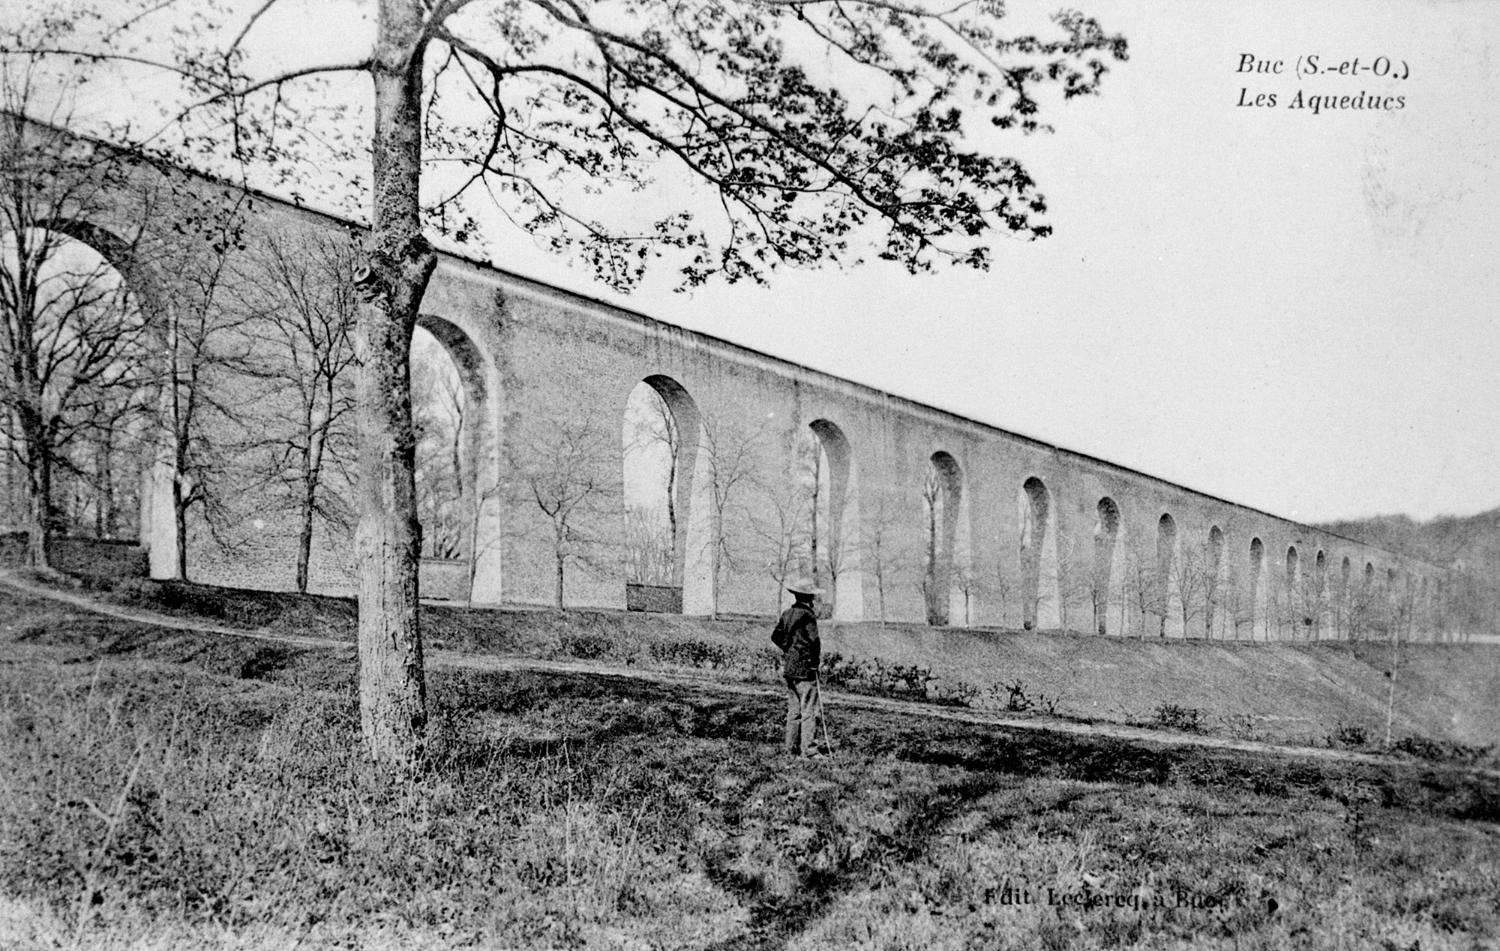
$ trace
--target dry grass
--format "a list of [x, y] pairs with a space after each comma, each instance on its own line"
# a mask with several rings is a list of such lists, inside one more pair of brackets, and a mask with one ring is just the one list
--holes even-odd
[[[1413, 736], [1492, 751], [1488, 761], [1500, 765], [1500, 704], [1500, 655], [1492, 645], [1464, 645], [1348, 643], [1258, 643], [1140, 640], [1092, 635], [936, 629], [919, 624], [825, 623], [824, 652], [872, 669], [924, 671], [927, 697], [1001, 709], [1009, 707], [1004, 685], [1022, 684], [1037, 710], [1091, 721], [1155, 724], [1163, 705], [1198, 714], [1198, 731], [1240, 738], [1322, 745], [1346, 730], [1362, 730], [1372, 745], [1384, 741], [1391, 666], [1397, 667], [1393, 725], [1394, 738]], [[734, 679], [775, 681], [778, 664], [763, 620], [720, 620], [610, 611], [478, 610], [435, 604], [422, 613], [426, 642], [430, 647], [546, 658], [579, 658], [652, 669], [691, 670]], [[348, 599], [217, 588], [170, 582], [95, 582], [119, 603], [287, 634], [353, 641], [355, 612]]]
[[[90, 620], [43, 604], [0, 596], [0, 943], [0, 947], [236, 947], [911, 948], [1485, 948], [1500, 939], [1500, 791], [1494, 781], [1439, 768], [1325, 764], [980, 727], [834, 708], [832, 728], [842, 751], [831, 763], [804, 764], [779, 755], [776, 701], [582, 675], [457, 673], [433, 678], [435, 725], [428, 768], [397, 783], [370, 771], [359, 757], [352, 665], [348, 658]], [[1131, 901], [1143, 908], [1078, 906], [1078, 895]]]

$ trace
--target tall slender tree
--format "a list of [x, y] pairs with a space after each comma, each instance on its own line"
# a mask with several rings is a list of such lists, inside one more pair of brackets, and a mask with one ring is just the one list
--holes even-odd
[[352, 427], [354, 358], [352, 337], [357, 305], [352, 282], [358, 247], [345, 236], [309, 236], [299, 240], [271, 234], [253, 250], [254, 299], [261, 302], [262, 339], [274, 342], [257, 374], [277, 392], [267, 395], [269, 423], [260, 442], [267, 452], [268, 476], [291, 496], [296, 507], [298, 532], [295, 584], [300, 593], [308, 590], [314, 533], [319, 521], [345, 532], [352, 526], [346, 500], [332, 484], [346, 484], [353, 459]]

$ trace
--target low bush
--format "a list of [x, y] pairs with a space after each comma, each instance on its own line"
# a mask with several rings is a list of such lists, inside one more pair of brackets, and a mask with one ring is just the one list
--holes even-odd
[[1364, 748], [1368, 742], [1368, 732], [1364, 727], [1357, 725], [1340, 722], [1328, 737], [1328, 745], [1332, 747], [1355, 748]]
[[709, 669], [725, 669], [744, 663], [743, 651], [735, 647], [698, 640], [651, 642], [648, 651], [653, 661], [666, 664]]
[[939, 705], [963, 707], [971, 707], [982, 692], [980, 687], [966, 681], [959, 680], [939, 682], [936, 688], [929, 692], [928, 701]]
[[1009, 712], [1025, 712], [1035, 709], [1050, 715], [1056, 715], [1059, 698], [1038, 692], [1034, 695], [1029, 693], [1023, 681], [1017, 680], [1010, 683], [993, 683], [988, 689], [991, 705]]
[[612, 656], [614, 643], [608, 638], [598, 635], [578, 634], [564, 637], [561, 642], [561, 654], [583, 660], [597, 660]]
[[1392, 746], [1395, 750], [1414, 757], [1430, 761], [1446, 763], [1478, 764], [1494, 757], [1495, 746], [1478, 746], [1449, 741], [1442, 741], [1414, 735], [1401, 738]]
[[1185, 707], [1171, 703], [1163, 703], [1158, 705], [1153, 714], [1152, 725], [1158, 728], [1179, 730], [1186, 732], [1201, 732], [1203, 727], [1201, 710], [1194, 707]]

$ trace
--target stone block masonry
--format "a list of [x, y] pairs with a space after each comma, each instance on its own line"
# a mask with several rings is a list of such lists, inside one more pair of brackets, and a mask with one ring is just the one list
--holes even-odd
[[[670, 581], [686, 614], [774, 615], [783, 605], [779, 576], [818, 574], [839, 621], [925, 621], [936, 626], [1060, 629], [1115, 635], [1253, 640], [1342, 638], [1388, 630], [1393, 623], [1432, 628], [1439, 571], [1426, 563], [1170, 483], [1131, 469], [941, 410], [461, 257], [444, 254], [423, 303], [421, 322], [454, 358], [468, 407], [462, 467], [470, 526], [456, 561], [423, 571], [445, 598], [483, 603], [548, 604], [555, 599], [557, 532], [517, 481], [519, 472], [545, 469], [561, 437], [586, 430], [600, 438], [597, 450], [568, 464], [604, 487], [578, 517], [563, 593], [565, 606], [627, 608], [627, 552], [625, 407], [643, 384], [664, 401], [682, 441], [674, 473], [676, 525]], [[231, 491], [235, 525], [212, 534], [196, 523], [188, 538], [195, 580], [278, 589], [292, 586], [294, 532], [288, 498], [249, 478], [252, 459]], [[256, 193], [248, 204], [244, 242], [251, 248], [271, 234], [308, 237], [345, 233], [352, 223]], [[141, 524], [154, 578], [171, 574], [176, 542], [164, 496], [175, 475], [165, 454], [155, 466]], [[323, 593], [352, 593], [348, 527], [318, 523], [310, 587]], [[178, 169], [141, 164], [137, 178], [166, 178], [196, 201], [232, 201], [243, 196], [221, 183]], [[810, 508], [776, 530], [782, 489], [817, 484], [819, 522], [811, 526]], [[97, 231], [124, 232], [138, 218], [139, 202], [123, 192], [114, 214], [88, 224]], [[275, 313], [252, 338], [269, 347]], [[126, 279], [148, 281], [149, 262], [137, 262]], [[809, 447], [822, 475], [808, 482]], [[726, 490], [726, 475], [736, 466], [744, 477]]]

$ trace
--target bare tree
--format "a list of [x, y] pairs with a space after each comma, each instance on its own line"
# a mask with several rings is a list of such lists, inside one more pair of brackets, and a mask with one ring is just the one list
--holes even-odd
[[721, 591], [726, 574], [737, 567], [739, 538], [737, 530], [744, 493], [758, 483], [762, 434], [759, 430], [747, 430], [735, 422], [730, 414], [704, 413], [700, 419], [700, 439], [699, 452], [705, 480], [704, 493], [710, 507], [709, 514], [708, 550], [710, 577], [710, 616], [718, 617], [721, 607]]
[[964, 618], [963, 627], [973, 626], [973, 602], [989, 589], [984, 581], [985, 573], [974, 569], [967, 565], [955, 565], [953, 572], [953, 586], [960, 592], [963, 602]]
[[359, 303], [352, 289], [357, 250], [347, 237], [313, 236], [295, 239], [270, 233], [256, 247], [252, 285], [272, 310], [263, 319], [264, 340], [273, 344], [273, 357], [258, 369], [257, 375], [273, 384], [265, 398], [269, 427], [260, 444], [269, 449], [269, 477], [293, 498], [297, 511], [296, 591], [307, 592], [314, 530], [320, 519], [342, 535], [353, 527], [349, 503], [328, 483], [331, 470], [347, 485], [353, 450], [353, 326]]
[[1191, 637], [1193, 617], [1206, 617], [1207, 587], [1206, 542], [1204, 546], [1184, 545], [1180, 554], [1172, 562], [1170, 580], [1178, 595], [1177, 606], [1182, 625], [1183, 637]]
[[59, 455], [54, 470], [54, 511], [59, 516], [58, 528], [71, 534], [91, 534], [97, 538], [137, 537], [139, 532], [139, 495], [143, 473], [155, 447], [148, 435], [151, 429], [153, 388], [147, 384], [143, 367], [141, 387], [106, 386], [83, 401], [91, 407], [90, 422]]
[[55, 479], [71, 447], [118, 417], [120, 406], [132, 406], [145, 381], [147, 323], [115, 263], [128, 269], [140, 234], [112, 237], [105, 248], [85, 249], [72, 235], [94, 237], [96, 245], [107, 242], [75, 226], [111, 200], [110, 190], [123, 187], [124, 170], [108, 156], [68, 148], [65, 140], [30, 127], [20, 117], [32, 92], [29, 70], [0, 69], [0, 95], [7, 111], [0, 115], [0, 324], [0, 405], [8, 420], [10, 437], [5, 447], [25, 475], [27, 565], [44, 570], [51, 567], [51, 541], [57, 526]]
[[766, 572], [775, 584], [775, 608], [779, 610], [785, 584], [794, 574], [798, 574], [811, 557], [807, 510], [812, 502], [804, 485], [795, 479], [758, 485], [760, 501], [750, 519], [751, 529], [759, 541]]
[[475, 505], [472, 496], [470, 474], [466, 472], [464, 450], [469, 425], [467, 400], [460, 374], [443, 345], [434, 338], [426, 337], [427, 346], [414, 345], [412, 361], [413, 420], [416, 438], [416, 470], [414, 474], [418, 515], [422, 529], [420, 550], [423, 557], [451, 560], [462, 559]]
[[617, 494], [617, 480], [606, 471], [612, 457], [608, 441], [588, 420], [544, 425], [511, 449], [511, 470], [515, 475], [514, 492], [519, 502], [529, 501], [545, 519], [549, 529], [554, 571], [554, 605], [559, 611], [564, 610], [567, 572], [575, 566], [601, 571], [609, 559], [608, 536], [600, 523]]
[[1133, 547], [1126, 554], [1126, 586], [1134, 615], [1139, 619], [1137, 634], [1143, 639], [1149, 627], [1161, 637], [1165, 636], [1166, 603], [1165, 578], [1160, 567], [1153, 558], [1149, 559], [1141, 557], [1141, 553]]
[[234, 256], [243, 250], [243, 193], [229, 201], [199, 200], [164, 183], [154, 188], [149, 201], [176, 205], [169, 238], [152, 242], [151, 251], [165, 300], [159, 310], [164, 336], [157, 414], [170, 476], [176, 578], [189, 578], [189, 521], [195, 510], [221, 545], [228, 543], [222, 531], [234, 518], [221, 485], [238, 465], [242, 447], [223, 435], [247, 427], [246, 414], [233, 386], [222, 385], [225, 379], [244, 373], [251, 347], [239, 331], [250, 314], [236, 303], [241, 276]]
[[1058, 544], [1057, 559], [1057, 584], [1060, 623], [1063, 629], [1070, 629], [1070, 623], [1075, 616], [1072, 608], [1093, 602], [1096, 582], [1091, 550], [1088, 557], [1081, 554], [1078, 542], [1070, 537], [1066, 537]]
[[926, 620], [929, 625], [945, 625], [948, 621], [948, 573], [941, 564], [942, 546], [941, 526], [945, 515], [942, 509], [944, 498], [942, 475], [936, 466], [929, 466], [921, 488], [921, 498], [925, 520], [924, 533], [924, 569], [918, 587], [926, 607]]
[[887, 620], [887, 594], [893, 591], [906, 573], [912, 560], [905, 546], [899, 508], [883, 493], [877, 493], [868, 507], [864, 527], [864, 543], [860, 558], [876, 585], [878, 616], [883, 626]]
[[1007, 571], [1003, 564], [998, 563], [990, 566], [988, 590], [993, 594], [996, 604], [1001, 625], [1008, 626], [1012, 624], [1011, 605], [1011, 599], [1014, 587], [1013, 578]]
[[624, 552], [627, 580], [633, 583], [656, 586], [671, 586], [674, 582], [675, 563], [673, 547], [656, 513], [640, 506], [627, 505], [625, 509]]

